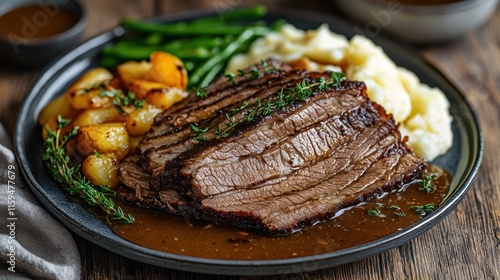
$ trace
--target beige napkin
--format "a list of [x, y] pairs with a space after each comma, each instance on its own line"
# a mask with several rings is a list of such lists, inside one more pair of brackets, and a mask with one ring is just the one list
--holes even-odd
[[80, 259], [77, 247], [71, 235], [66, 228], [58, 222], [43, 208], [39, 204], [25, 184], [21, 172], [15, 160], [9, 138], [1, 124], [0, 125], [0, 258], [1, 262], [0, 269], [0, 279], [80, 279]]

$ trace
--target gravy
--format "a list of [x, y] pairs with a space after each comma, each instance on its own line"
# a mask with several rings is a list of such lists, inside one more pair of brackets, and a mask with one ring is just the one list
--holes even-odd
[[[127, 213], [131, 213], [137, 220], [132, 224], [113, 223], [112, 228], [116, 234], [136, 244], [156, 250], [175, 254], [216, 259], [247, 260], [263, 260], [291, 258], [326, 253], [370, 242], [396, 232], [418, 221], [422, 216], [416, 213], [410, 206], [423, 205], [432, 203], [437, 207], [448, 192], [451, 179], [450, 174], [445, 171], [434, 166], [430, 166], [428, 172], [439, 175], [433, 182], [437, 187], [434, 192], [428, 193], [421, 189], [419, 184], [415, 183], [408, 186], [405, 191], [389, 193], [382, 197], [374, 199], [345, 211], [335, 218], [286, 236], [265, 236], [257, 232], [247, 231], [230, 227], [218, 227], [206, 222], [170, 215], [158, 210], [139, 208], [121, 203], [117, 203]], [[368, 214], [368, 210], [376, 208], [381, 211], [379, 216], [372, 216]], [[390, 206], [398, 206], [400, 210], [390, 208]]]
[[58, 6], [35, 5], [22, 6], [14, 9], [0, 16], [0, 36], [15, 36], [30, 40], [44, 38], [58, 34], [67, 30], [76, 24], [77, 20], [74, 14]]

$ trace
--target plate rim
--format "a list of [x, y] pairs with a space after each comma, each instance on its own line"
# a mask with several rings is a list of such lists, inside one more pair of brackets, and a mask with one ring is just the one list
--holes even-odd
[[[104, 46], [103, 40], [109, 42], [124, 32], [120, 26], [99, 34], [83, 42], [77, 47], [67, 51], [45, 68], [40, 76], [28, 92], [19, 111], [14, 133], [14, 152], [21, 171], [30, 189], [45, 208], [62, 223], [75, 233], [81, 236], [94, 244], [128, 258], [135, 257], [140, 261], [159, 266], [193, 272], [232, 275], [260, 275], [283, 274], [310, 271], [331, 267], [363, 259], [401, 245], [430, 229], [454, 209], [466, 194], [479, 168], [482, 158], [484, 146], [483, 136], [478, 117], [476, 113], [461, 91], [438, 69], [426, 60], [411, 47], [403, 49], [400, 45], [381, 36], [374, 41], [395, 46], [406, 53], [413, 53], [420, 62], [424, 62], [428, 67], [443, 79], [453, 88], [455, 97], [461, 98], [461, 104], [465, 105], [470, 117], [472, 134], [468, 135], [477, 145], [471, 146], [473, 159], [462, 175], [455, 191], [446, 201], [447, 207], [441, 207], [423, 219], [401, 231], [368, 243], [332, 252], [296, 258], [269, 260], [230, 260], [212, 259], [180, 255], [158, 251], [137, 245], [118, 236], [118, 239], [109, 238], [103, 238], [93, 230], [78, 223], [69, 215], [59, 209], [57, 203], [43, 192], [43, 188], [28, 168], [28, 158], [25, 152], [22, 126], [29, 116], [28, 110], [33, 99], [44, 94], [40, 91], [53, 75], [61, 71], [76, 58], [88, 52], [92, 48]], [[323, 13], [311, 11], [301, 11], [294, 9], [284, 9], [279, 11], [270, 10], [269, 14], [277, 17], [292, 18], [299, 21], [314, 16], [314, 21], [328, 23], [337, 22], [351, 25], [342, 19]], [[213, 11], [202, 9], [193, 11], [188, 11], [149, 18], [144, 21], [163, 21], [167, 22], [181, 20], [192, 19], [197, 17], [216, 14]]]

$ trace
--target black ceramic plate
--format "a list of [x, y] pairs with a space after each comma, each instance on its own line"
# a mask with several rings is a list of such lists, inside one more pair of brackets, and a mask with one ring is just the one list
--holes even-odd
[[[116, 29], [93, 38], [62, 56], [45, 70], [29, 92], [21, 108], [15, 132], [15, 152], [24, 175], [32, 191], [44, 206], [59, 220], [75, 233], [104, 248], [136, 260], [168, 268], [207, 273], [241, 275], [283, 274], [321, 269], [359, 260], [403, 244], [429, 229], [453, 210], [466, 193], [479, 166], [482, 154], [482, 136], [476, 116], [462, 94], [438, 71], [427, 63], [416, 53], [383, 38], [374, 39], [397, 64], [415, 72], [424, 83], [443, 90], [451, 104], [451, 113], [454, 119], [453, 123], [454, 145], [447, 153], [433, 162], [443, 167], [452, 173], [453, 177], [450, 194], [446, 198], [443, 204], [433, 213], [411, 226], [391, 235], [369, 243], [334, 252], [297, 258], [259, 261], [224, 260], [198, 258], [166, 253], [145, 248], [124, 240], [112, 232], [110, 228], [96, 218], [79, 204], [68, 201], [59, 187], [46, 171], [41, 160], [42, 147], [41, 130], [37, 123], [37, 117], [41, 109], [52, 99], [63, 92], [67, 86], [85, 71], [98, 65], [98, 55], [101, 48], [112, 41], [124, 32], [120, 27]], [[350, 37], [354, 35], [354, 27], [331, 16], [293, 11], [270, 13], [267, 18], [270, 22], [282, 17], [302, 29], [316, 28], [322, 23], [328, 23], [333, 31]], [[174, 15], [159, 20], [166, 22], [188, 19], [209, 15], [211, 12], [200, 11]]]

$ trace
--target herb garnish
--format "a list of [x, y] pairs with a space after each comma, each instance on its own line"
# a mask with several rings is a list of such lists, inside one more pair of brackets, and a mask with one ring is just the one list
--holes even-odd
[[236, 78], [235, 74], [227, 70], [225, 70], [224, 75], [226, 78], [234, 84], [236, 84]]
[[432, 184], [432, 180], [434, 180], [438, 176], [434, 174], [428, 175], [427, 174], [423, 176], [423, 178], [419, 183], [422, 189], [426, 191], [428, 193], [430, 193], [436, 190], [436, 185]]
[[[266, 60], [261, 60], [261, 64], [262, 68], [260, 71], [256, 66], [253, 66], [247, 70], [238, 70], [238, 75], [239, 77], [243, 77], [249, 80], [251, 80], [256, 79], [261, 77], [265, 74], [269, 74], [274, 72], [278, 70], [277, 69], [274, 65], [269, 65], [269, 64]], [[226, 70], [223, 75], [230, 81], [234, 84], [236, 84], [236, 75], [230, 71]]]
[[80, 172], [81, 164], [74, 167], [70, 167], [70, 159], [66, 152], [66, 146], [69, 140], [75, 137], [78, 132], [78, 127], [74, 127], [69, 134], [63, 136], [61, 130], [70, 123], [70, 119], [64, 119], [59, 114], [57, 128], [55, 132], [47, 128], [47, 135], [44, 144], [45, 149], [43, 153], [42, 158], [46, 163], [49, 172], [56, 181], [60, 183], [67, 192], [71, 195], [78, 195], [86, 201], [91, 206], [97, 206], [102, 209], [105, 213], [113, 219], [126, 223], [132, 223], [135, 219], [131, 214], [125, 215], [123, 211], [120, 207], [115, 208], [114, 201], [106, 196], [116, 196], [114, 191], [105, 186], [98, 186], [99, 190], [90, 183]]
[[207, 98], [208, 96], [206, 91], [202, 89], [198, 88], [194, 88], [193, 90], [194, 90], [197, 97], [202, 98]]
[[109, 97], [113, 99], [113, 104], [120, 114], [127, 115], [123, 108], [123, 106], [133, 105], [136, 110], [144, 106], [146, 102], [146, 99], [137, 99], [135, 93], [129, 91], [126, 95], [122, 90], [118, 90], [113, 88], [108, 89], [103, 91], [98, 96], [105, 96]]
[[207, 132], [209, 128], [202, 129], [200, 128], [195, 124], [191, 123], [190, 126], [190, 128], [195, 134], [196, 132], [197, 136], [196, 140], [200, 141], [200, 142], [205, 140], [203, 136], [203, 134]]
[[373, 208], [375, 209], [369, 209], [367, 210], [367, 214], [370, 216], [379, 216], [381, 212], [380, 211], [378, 208], [378, 207]]
[[98, 84], [94, 83], [89, 86], [89, 87], [82, 89], [76, 91], [75, 94], [85, 94], [91, 92], [89, 91], [98, 90], [103, 90], [107, 88], [109, 84], [109, 81], [105, 81], [102, 83]]
[[414, 210], [417, 214], [424, 216], [434, 211], [434, 204], [432, 203], [430, 204], [426, 204], [422, 206], [410, 206], [410, 208]]
[[400, 210], [400, 207], [396, 205], [391, 205], [390, 204], [389, 209], [397, 210]]
[[[244, 77], [251, 80], [262, 77], [265, 74], [269, 74], [273, 72], [277, 71], [277, 69], [274, 65], [272, 66], [266, 61], [265, 60], [261, 60], [262, 71], [261, 69], [260, 72], [258, 68], [254, 66], [252, 67], [248, 70], [238, 70], [238, 76], [243, 77]], [[234, 78], [234, 73], [233, 76]]]
[[[324, 91], [339, 86], [345, 74], [341, 72], [332, 72], [329, 80], [322, 78], [311, 82], [307, 80], [304, 80], [293, 88], [284, 88], [275, 93], [278, 97], [276, 100], [272, 101], [263, 102], [258, 98], [254, 104], [250, 104], [246, 101], [242, 102], [238, 107], [231, 108], [225, 115], [227, 122], [222, 125], [218, 125], [213, 131], [216, 135], [216, 139], [224, 138], [229, 136], [237, 125], [247, 122], [251, 122], [256, 118], [260, 116], [267, 116], [276, 111], [284, 108], [297, 101], [304, 101], [309, 97], [320, 91]], [[201, 129], [196, 125], [191, 125], [191, 129], [197, 134], [197, 138], [204, 140], [201, 136], [208, 131], [208, 128]]]

